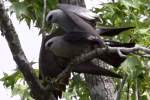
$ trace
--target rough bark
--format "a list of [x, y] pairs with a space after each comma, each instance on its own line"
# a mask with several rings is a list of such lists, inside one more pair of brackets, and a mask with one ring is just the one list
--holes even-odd
[[[114, 88], [113, 81], [112, 79], [108, 77], [100, 76], [89, 75], [85, 74], [85, 79], [91, 94], [91, 100], [113, 100], [113, 92]], [[84, 0], [59, 0], [59, 3], [63, 3], [72, 4], [76, 5], [85, 6]], [[98, 61], [99, 65], [104, 67], [107, 68], [108, 68], [108, 65], [105, 63], [101, 61]], [[97, 63], [96, 61], [95, 63]]]
[[[109, 77], [102, 76], [98, 76], [85, 74], [85, 78], [86, 82], [91, 94], [91, 100], [113, 100], [113, 96], [114, 86], [113, 80]], [[99, 63], [99, 65], [104, 67], [104, 68], [108, 69], [108, 65], [102, 61], [95, 59], [95, 60], [99, 61], [97, 62], [94, 61], [95, 63]]]

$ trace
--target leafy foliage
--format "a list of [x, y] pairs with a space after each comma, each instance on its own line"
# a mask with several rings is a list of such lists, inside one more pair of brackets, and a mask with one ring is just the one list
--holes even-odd
[[27, 85], [25, 81], [24, 80], [23, 76], [19, 70], [16, 70], [16, 71], [9, 75], [6, 73], [5, 72], [3, 78], [0, 79], [0, 81], [3, 81], [3, 85], [7, 88], [11, 88], [12, 92], [12, 96], [16, 95], [20, 95], [21, 99], [22, 100], [32, 100], [31, 96], [30, 95], [30, 90]]
[[[101, 21], [97, 24], [97, 27], [105, 26], [126, 27], [130, 26], [134, 26], [137, 27], [133, 30], [128, 31], [124, 33], [110, 39], [123, 42], [134, 42], [138, 44], [139, 45], [145, 46], [149, 46], [150, 44], [150, 0], [118, 0], [117, 2], [113, 3], [107, 3], [103, 4], [101, 8], [97, 8], [96, 7], [95, 12], [100, 14]], [[128, 59], [121, 65], [120, 72], [122, 72], [128, 74], [128, 76], [127, 81], [123, 88], [121, 96], [121, 100], [126, 100], [128, 96], [131, 100], [135, 100], [136, 99], [135, 94], [137, 90], [137, 85], [141, 98], [141, 100], [150, 100], [150, 66], [149, 57], [144, 58], [144, 57], [137, 55], [131, 54], [133, 55], [129, 55]], [[30, 27], [32, 21], [34, 23], [36, 27], [41, 28], [42, 26], [43, 5], [43, 1], [41, 0], [9, 0], [12, 4], [9, 10], [10, 10], [11, 13], [15, 12], [17, 19], [20, 21], [24, 20], [28, 25]], [[31, 98], [29, 95], [29, 90], [25, 84], [23, 81], [23, 76], [17, 71], [9, 76], [7, 73], [4, 73], [4, 77], [0, 80], [4, 82], [4, 86], [9, 87], [12, 89], [13, 95], [19, 94], [22, 98], [22, 100], [30, 100]], [[69, 88], [68, 89], [66, 93], [64, 93], [64, 97], [68, 100], [72, 98], [76, 98], [80, 97], [81, 100], [89, 100], [89, 92], [84, 81], [84, 78], [80, 76], [75, 74], [73, 78], [70, 82]], [[58, 1], [56, 0], [47, 0], [47, 8], [46, 12], [55, 8]], [[48, 30], [47, 26], [46, 28], [46, 32]], [[118, 85], [120, 82], [117, 80]], [[20, 82], [23, 82], [23, 84], [20, 84]], [[145, 56], [147, 55], [142, 55]]]
[[[96, 12], [100, 13], [100, 18], [102, 19], [102, 23], [99, 23], [99, 26], [104, 26], [104, 25], [108, 26], [123, 27], [130, 26], [134, 26], [137, 28], [133, 31], [135, 32], [130, 32], [122, 34], [121, 35], [117, 37], [117, 39], [123, 42], [135, 42], [139, 44], [149, 45], [150, 44], [149, 40], [150, 34], [150, 23], [149, 19], [150, 13], [147, 12], [150, 12], [150, 1], [146, 0], [137, 0], [139, 1], [133, 0], [119, 0], [118, 2], [114, 3], [110, 3], [104, 4], [102, 8], [101, 9], [97, 8], [96, 7]], [[142, 37], [144, 38], [141, 38]]]
[[14, 89], [15, 82], [16, 83], [19, 79], [23, 78], [19, 71], [14, 72], [13, 74], [9, 75], [6, 73], [5, 72], [3, 78], [0, 79], [0, 81], [1, 81], [5, 82], [2, 84], [6, 86], [7, 87], [11, 87], [9, 88]]
[[[3, 81], [3, 85], [7, 88], [10, 88], [12, 91], [12, 96], [19, 95], [21, 98], [21, 100], [32, 100], [32, 98], [30, 94], [30, 90], [27, 84], [24, 79], [23, 75], [22, 74], [19, 70], [16, 69], [13, 73], [9, 74], [5, 73], [2, 75], [4, 75], [0, 80], [1, 81]], [[34, 69], [34, 74], [38, 76], [38, 72], [39, 73], [37, 69]], [[32, 62], [31, 63], [32, 65]]]
[[73, 73], [73, 77], [70, 82], [69, 87], [67, 90], [68, 91], [64, 93], [64, 97], [68, 100], [72, 100], [72, 98], [76, 99], [80, 97], [81, 100], [90, 100], [89, 94], [90, 96], [90, 94], [84, 79], [83, 75], [78, 75], [80, 74]]
[[[39, 28], [43, 27], [42, 26], [43, 14], [43, 5], [44, 5], [42, 0], [10, 0], [10, 1], [12, 4], [9, 10], [11, 11], [11, 13], [15, 12], [16, 14], [17, 19], [20, 21], [25, 20], [25, 21], [30, 28], [31, 22], [35, 23], [35, 26]], [[47, 0], [47, 5], [46, 14], [49, 10], [53, 10], [52, 9], [56, 8], [56, 4], [59, 2], [56, 0]]]
[[[112, 26], [119, 27], [134, 26], [136, 27], [133, 32], [133, 30], [125, 32], [116, 37], [115, 37], [111, 39], [123, 42], [134, 42], [138, 44], [139, 45], [145, 46], [149, 46], [150, 44], [150, 40], [149, 42], [150, 36], [150, 11], [150, 1], [148, 0], [118, 0], [118, 2], [114, 3], [108, 3], [104, 4], [102, 8], [96, 8], [96, 12], [100, 13], [101, 23], [98, 23], [98, 27], [103, 26]], [[138, 85], [139, 93], [141, 97], [142, 100], [149, 100], [149, 96], [150, 94], [149, 89], [150, 85], [149, 82], [150, 74], [149, 57], [147, 58], [145, 58], [140, 55], [141, 56], [136, 55], [132, 54], [134, 55], [129, 55], [128, 59], [121, 65], [120, 71], [127, 74], [128, 76], [127, 82], [126, 83], [122, 91], [123, 91], [121, 95], [121, 100], [127, 100], [127, 95], [130, 99], [135, 100], [136, 98], [135, 94], [137, 90], [136, 85], [137, 83]]]

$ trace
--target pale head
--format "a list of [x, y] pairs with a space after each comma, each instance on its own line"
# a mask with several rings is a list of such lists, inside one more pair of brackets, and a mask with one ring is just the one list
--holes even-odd
[[48, 24], [53, 23], [58, 23], [58, 21], [60, 18], [61, 20], [64, 15], [64, 12], [62, 10], [58, 9], [55, 10], [53, 10], [48, 13], [46, 17], [46, 22], [50, 23]]

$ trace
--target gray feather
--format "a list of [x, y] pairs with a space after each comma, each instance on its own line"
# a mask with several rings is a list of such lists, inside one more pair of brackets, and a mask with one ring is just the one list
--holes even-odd
[[78, 44], [71, 44], [63, 39], [63, 36], [56, 36], [58, 37], [54, 37], [48, 40], [45, 44], [45, 48], [49, 49], [51, 51], [57, 56], [65, 58], [71, 58], [77, 56], [79, 56], [83, 51], [86, 47], [87, 45], [80, 43], [80, 45]]
[[79, 6], [64, 4], [59, 4], [58, 7], [63, 10], [67, 10], [74, 13], [79, 16], [87, 20], [93, 20], [99, 16], [95, 13], [94, 13], [91, 11], [85, 8]]

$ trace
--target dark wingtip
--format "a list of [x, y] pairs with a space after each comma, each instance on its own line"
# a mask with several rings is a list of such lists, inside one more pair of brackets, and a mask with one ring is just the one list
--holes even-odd
[[104, 36], [114, 36], [120, 34], [120, 33], [128, 30], [131, 29], [136, 28], [134, 27], [123, 27], [119, 28], [100, 28], [96, 30], [99, 35]]

